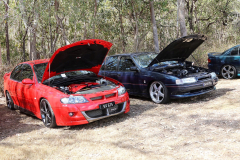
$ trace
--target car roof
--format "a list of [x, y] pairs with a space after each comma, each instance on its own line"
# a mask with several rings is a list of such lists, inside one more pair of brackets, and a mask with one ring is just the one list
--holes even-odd
[[35, 64], [48, 63], [49, 61], [49, 59], [40, 59], [38, 60], [28, 61], [20, 63], [21, 64]]

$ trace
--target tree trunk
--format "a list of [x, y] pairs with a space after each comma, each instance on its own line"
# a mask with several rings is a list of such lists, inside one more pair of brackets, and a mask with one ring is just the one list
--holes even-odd
[[32, 48], [31, 46], [32, 50], [31, 55], [32, 55], [31, 60], [36, 60], [37, 58], [37, 52], [36, 45], [37, 43], [36, 38], [36, 34], [38, 25], [38, 21], [39, 17], [37, 16], [39, 16], [36, 10], [34, 9], [33, 15], [34, 13], [34, 18], [32, 28], [31, 30], [32, 34]]
[[0, 67], [2, 67], [2, 55], [1, 48], [1, 44], [0, 46]]
[[93, 23], [93, 39], [95, 39], [95, 24], [96, 20], [97, 6], [97, 0], [95, 0], [94, 11], [94, 16], [93, 20], [94, 18]]
[[70, 44], [68, 40], [66, 35], [64, 26], [62, 22], [64, 18], [61, 19], [58, 15], [59, 3], [57, 0], [55, 0], [55, 13], [56, 11], [55, 17], [57, 21], [57, 25], [60, 26], [63, 40], [64, 40], [64, 45]]
[[151, 19], [153, 30], [154, 45], [155, 51], [157, 53], [159, 53], [159, 45], [158, 36], [156, 23], [155, 19], [155, 15], [154, 10], [153, 1], [150, 0], [149, 4], [150, 4]]
[[97, 9], [97, 0], [95, 0], [94, 11], [94, 15], [93, 20], [94, 18], [93, 23], [93, 39], [95, 39], [95, 25], [96, 21]]
[[50, 52], [49, 55], [50, 53], [49, 58], [53, 53], [53, 41], [52, 32], [51, 19], [51, 3], [49, 3], [49, 30], [50, 34], [49, 32], [50, 36]]
[[28, 32], [28, 28], [27, 27], [25, 34], [23, 38], [23, 40], [22, 44], [23, 42], [22, 46], [23, 48], [22, 47], [23, 51], [23, 60], [26, 61], [25, 50], [25, 46], [26, 36]]
[[10, 64], [10, 52], [9, 43], [9, 39], [8, 24], [8, 10], [9, 0], [7, 0], [5, 3], [5, 10], [6, 16], [5, 25], [5, 29], [6, 41], [6, 45], [7, 59], [7, 63]]
[[[119, 10], [118, 9], [119, 15], [120, 27], [121, 33], [122, 47], [123, 54], [126, 50], [125, 48], [126, 48], [125, 36], [125, 33], [123, 23], [122, 16], [123, 18], [121, 11]], [[120, 4], [121, 6], [120, 5], [121, 8], [120, 9], [122, 10], [122, 4]]]
[[186, 36], [187, 34], [187, 32], [185, 20], [185, 7], [184, 9], [185, 5], [185, 0], [178, 0], [178, 12], [179, 18], [180, 30], [181, 36]]

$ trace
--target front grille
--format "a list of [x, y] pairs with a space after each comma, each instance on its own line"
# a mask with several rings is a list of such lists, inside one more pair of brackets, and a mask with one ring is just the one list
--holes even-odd
[[203, 92], [210, 90], [211, 90], [215, 87], [213, 86], [209, 87], [208, 87], [200, 89], [190, 91], [190, 93], [194, 93]]
[[183, 92], [173, 92], [172, 95], [182, 95], [191, 94], [204, 92], [214, 89], [214, 86], [210, 86], [210, 87], [203, 88], [189, 91]]
[[197, 77], [198, 80], [203, 80], [211, 78], [211, 76], [209, 74], [207, 75]]
[[[89, 98], [93, 101], [95, 101], [104, 99], [104, 96], [97, 96], [99, 97], [95, 97]], [[115, 97], [116, 95], [116, 93], [111, 93], [113, 94], [109, 94], [105, 95], [106, 99], [109, 98]]]
[[96, 118], [109, 115], [117, 113], [122, 111], [123, 107], [124, 107], [124, 103], [119, 103], [121, 104], [117, 104], [112, 107], [104, 109], [100, 109], [88, 111], [85, 111], [86, 115], [91, 118]]
[[94, 118], [101, 117], [103, 114], [103, 110], [98, 109], [98, 110], [87, 111], [85, 112], [89, 117]]
[[110, 94], [104, 96], [107, 98], [115, 97], [116, 94], [114, 93]]
[[99, 100], [103, 99], [103, 96], [97, 96], [99, 97], [94, 97], [90, 98], [92, 101]]

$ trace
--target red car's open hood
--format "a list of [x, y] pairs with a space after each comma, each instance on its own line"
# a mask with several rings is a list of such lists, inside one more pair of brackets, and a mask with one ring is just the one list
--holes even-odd
[[97, 75], [103, 62], [106, 56], [112, 45], [112, 43], [103, 40], [95, 39], [91, 39], [89, 40], [85, 40], [79, 41], [69, 45], [67, 45], [58, 49], [52, 56], [48, 63], [44, 73], [43, 75], [42, 82], [56, 75], [66, 72], [78, 70], [85, 70], [94, 72]]
[[206, 39], [207, 38], [203, 35], [190, 35], [178, 39], [174, 41], [171, 43], [158, 54], [149, 65], [150, 66], [154, 65], [153, 64], [165, 61], [180, 60], [184, 61], [185, 60], [194, 52], [194, 50], [198, 48]]

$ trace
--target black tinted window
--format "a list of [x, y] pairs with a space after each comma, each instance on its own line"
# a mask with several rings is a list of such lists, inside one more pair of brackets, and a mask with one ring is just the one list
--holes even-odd
[[105, 63], [106, 61], [107, 63], [108, 58], [108, 56], [104, 61], [101, 67], [101, 70], [105, 70], [105, 66], [106, 68]]
[[234, 48], [231, 52], [230, 55], [237, 56], [235, 55], [239, 55], [239, 47]]
[[21, 77], [21, 68], [22, 64], [21, 64], [17, 66], [16, 66], [12, 72], [10, 78], [14, 80], [20, 81]]
[[130, 68], [135, 66], [135, 65], [130, 57], [121, 57], [119, 67], [119, 71], [130, 71]]
[[118, 57], [116, 56], [112, 57], [110, 57], [108, 58], [105, 66], [105, 70], [117, 70], [117, 68], [118, 62], [117, 64], [118, 60]]
[[48, 63], [40, 63], [42, 64], [37, 64], [33, 66], [34, 68], [34, 70], [38, 80], [38, 82], [41, 82], [44, 72]]
[[22, 67], [22, 69], [20, 81], [22, 81], [22, 80], [27, 78], [32, 79], [33, 79], [33, 74], [32, 69], [30, 65], [24, 64]]

